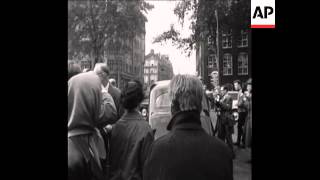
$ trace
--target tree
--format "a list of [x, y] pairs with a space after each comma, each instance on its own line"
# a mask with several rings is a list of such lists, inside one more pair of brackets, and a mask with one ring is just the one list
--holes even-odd
[[[180, 34], [172, 25], [169, 30], [163, 33], [156, 37], [153, 43], [160, 43], [164, 41], [170, 40], [179, 48], [183, 48], [185, 52], [188, 52], [188, 56], [190, 56], [191, 52], [195, 47], [197, 43], [206, 39], [209, 35], [216, 36], [217, 29], [217, 17], [219, 20], [219, 31], [229, 29], [235, 29], [236, 33], [239, 29], [248, 28], [250, 21], [250, 1], [248, 0], [183, 0], [178, 3], [174, 10], [174, 14], [178, 17], [180, 24], [183, 26], [186, 15], [191, 14], [190, 21], [192, 22], [189, 28], [193, 31], [190, 36], [186, 38], [181, 38]], [[217, 11], [218, 17], [215, 16]]]
[[147, 19], [142, 12], [146, 12], [154, 7], [143, 0], [135, 0], [128, 2], [120, 0], [86, 0], [78, 1], [68, 0], [68, 58], [71, 59], [84, 54], [89, 55], [93, 60], [92, 65], [98, 62], [103, 62], [103, 55], [106, 41], [115, 37], [124, 37], [124, 38], [132, 36], [133, 32], [140, 32], [144, 30], [144, 24]]

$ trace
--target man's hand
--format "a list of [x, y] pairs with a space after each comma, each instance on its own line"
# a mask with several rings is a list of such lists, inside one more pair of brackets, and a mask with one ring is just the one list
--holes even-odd
[[102, 91], [102, 96], [103, 104], [106, 104], [107, 103], [114, 107], [116, 110], [116, 107], [113, 99], [111, 95], [104, 89]]

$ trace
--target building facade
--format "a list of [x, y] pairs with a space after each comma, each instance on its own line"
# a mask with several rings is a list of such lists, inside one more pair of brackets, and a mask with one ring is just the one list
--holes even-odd
[[151, 85], [154, 82], [164, 80], [170, 80], [173, 76], [173, 70], [172, 65], [167, 55], [162, 55], [158, 53], [156, 54], [155, 55], [154, 50], [150, 50], [152, 51], [147, 55], [145, 56], [144, 71], [144, 85], [147, 86]]
[[138, 80], [143, 84], [143, 69], [145, 49], [145, 30], [143, 33], [139, 33], [134, 34], [134, 36], [127, 38], [120, 37], [118, 36], [105, 42], [108, 45], [104, 53], [105, 58], [104, 58], [110, 70], [110, 78], [115, 78], [118, 88], [123, 89], [126, 83], [131, 80]]
[[242, 29], [238, 32], [234, 32], [230, 29], [226, 31], [221, 31], [218, 38], [211, 35], [207, 35], [206, 41], [202, 41], [197, 44], [196, 56], [196, 60], [198, 75], [202, 77], [205, 84], [210, 88], [228, 83], [233, 83], [234, 80], [241, 80], [243, 83], [251, 77], [251, 69], [252, 65], [251, 56], [251, 34], [250, 29]]

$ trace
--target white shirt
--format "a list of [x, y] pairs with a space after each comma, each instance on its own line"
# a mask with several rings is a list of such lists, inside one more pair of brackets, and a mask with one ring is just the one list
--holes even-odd
[[102, 83], [101, 85], [103, 97], [103, 102], [104, 100], [103, 104], [104, 103], [110, 104], [113, 108], [117, 110], [115, 104], [115, 103], [111, 95], [110, 94], [109, 92], [108, 94], [109, 83], [104, 87]]
[[104, 88], [103, 84], [101, 84], [102, 92], [106, 91], [107, 92], [108, 92], [109, 86], [110, 83], [108, 83]]

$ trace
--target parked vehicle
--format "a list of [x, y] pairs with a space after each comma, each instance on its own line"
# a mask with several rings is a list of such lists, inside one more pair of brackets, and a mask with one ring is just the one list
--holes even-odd
[[[171, 118], [171, 106], [168, 91], [170, 80], [167, 80], [163, 81], [159, 81], [153, 84], [150, 88], [149, 112], [148, 117], [148, 118], [150, 126], [154, 129], [156, 129], [155, 138], [156, 139], [168, 133], [167, 129], [166, 128]], [[201, 121], [203, 121], [207, 123], [202, 123], [203, 128], [208, 130], [209, 128], [212, 133], [213, 133], [213, 126], [210, 117], [211, 116], [207, 113], [202, 112], [201, 115]], [[209, 105], [209, 103], [201, 103], [203, 104], [207, 104], [208, 107], [204, 107], [203, 109], [210, 110]], [[203, 100], [205, 99], [204, 97]]]

